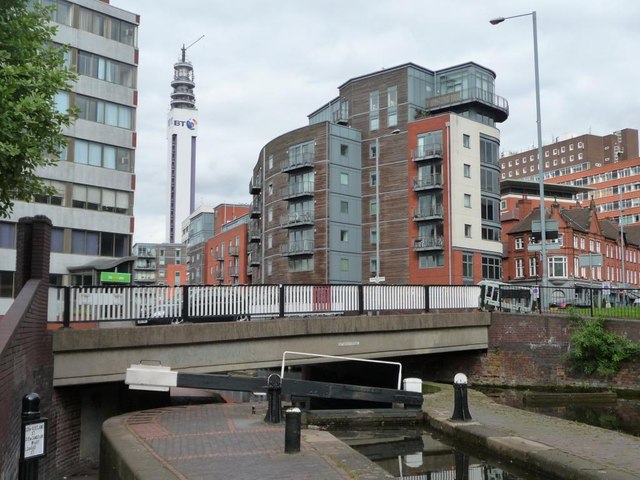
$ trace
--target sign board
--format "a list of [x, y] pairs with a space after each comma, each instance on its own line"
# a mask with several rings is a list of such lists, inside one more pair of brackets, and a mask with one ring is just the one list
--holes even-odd
[[23, 421], [22, 430], [21, 459], [26, 460], [37, 459], [46, 455], [47, 443], [47, 429], [48, 419], [44, 418], [40, 418], [36, 420]]
[[127, 284], [131, 283], [131, 273], [105, 272], [100, 272], [100, 281], [108, 283], [127, 283]]
[[370, 277], [369, 279], [370, 283], [374, 283], [378, 284], [384, 282], [386, 280], [384, 276], [379, 276], [381, 277]]
[[[540, 252], [541, 250], [541, 245], [542, 244], [539, 243], [535, 244], [528, 244], [527, 249], [528, 251], [533, 252]], [[547, 243], [546, 246], [546, 251], [550, 251], [559, 250], [562, 248], [562, 245], [554, 243]]]
[[583, 254], [579, 256], [580, 263], [580, 267], [586, 268], [591, 267], [602, 267], [602, 254]]
[[[558, 220], [545, 220], [545, 239], [558, 239]], [[541, 237], [541, 220], [532, 220], [531, 225], [532, 237], [539, 241]]]

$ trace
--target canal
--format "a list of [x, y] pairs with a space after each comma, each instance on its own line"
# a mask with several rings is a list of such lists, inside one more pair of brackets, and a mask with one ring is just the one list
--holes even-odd
[[495, 459], [488, 458], [465, 447], [461, 448], [454, 446], [436, 433], [424, 428], [414, 429], [408, 428], [382, 428], [374, 430], [331, 430], [331, 433], [377, 464], [397, 479], [410, 480], [539, 480], [539, 475], [519, 470], [510, 465], [506, 465]]

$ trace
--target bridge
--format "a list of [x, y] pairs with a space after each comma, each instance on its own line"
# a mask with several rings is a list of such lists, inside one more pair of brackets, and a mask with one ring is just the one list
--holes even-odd
[[[488, 345], [488, 330], [491, 320], [489, 312], [466, 311], [437, 313], [400, 313], [384, 315], [364, 315], [287, 317], [261, 321], [201, 323], [138, 327], [129, 322], [116, 328], [60, 329], [53, 333], [54, 374], [53, 387], [123, 381], [126, 369], [131, 365], [143, 362], [158, 363], [186, 373], [211, 373], [275, 367], [281, 366], [283, 351], [311, 352], [337, 356], [376, 359], [458, 351], [486, 349]], [[323, 361], [316, 358], [294, 356], [287, 360], [288, 365], [316, 364]]]

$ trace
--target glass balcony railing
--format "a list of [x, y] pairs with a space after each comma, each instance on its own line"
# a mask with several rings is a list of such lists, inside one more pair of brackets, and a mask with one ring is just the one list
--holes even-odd
[[287, 256], [298, 255], [313, 254], [314, 250], [314, 240], [302, 240], [300, 241], [293, 241], [281, 246], [281, 254]]
[[289, 185], [282, 190], [282, 197], [286, 199], [286, 198], [290, 198], [302, 196], [310, 196], [314, 194], [314, 182], [308, 181], [303, 182], [295, 183]]
[[282, 163], [281, 169], [283, 172], [290, 171], [296, 169], [302, 168], [313, 167], [314, 163], [314, 152], [306, 152], [300, 154], [294, 155], [290, 155], [289, 158]]
[[314, 216], [313, 212], [309, 211], [302, 212], [291, 213], [284, 215], [280, 218], [280, 225], [285, 228], [290, 227], [294, 227], [298, 225], [308, 225], [313, 224], [314, 220]]
[[443, 174], [437, 173], [435, 174], [425, 175], [421, 177], [413, 177], [413, 190], [418, 191], [436, 188], [443, 188], [442, 175]]
[[444, 249], [444, 236], [440, 235], [433, 235], [429, 236], [419, 237], [414, 239], [414, 251], [440, 250]]
[[414, 209], [413, 215], [413, 219], [416, 221], [439, 219], [443, 219], [443, 207], [442, 203], [437, 205], [420, 207]]
[[478, 103], [490, 109], [496, 117], [495, 120], [499, 122], [505, 121], [509, 114], [509, 109], [508, 100], [493, 93], [479, 88], [469, 88], [456, 91], [426, 99], [426, 107], [428, 111], [434, 113], [448, 109], [459, 105], [471, 103]]
[[443, 148], [441, 143], [435, 144], [421, 145], [414, 149], [412, 153], [412, 157], [413, 161], [419, 161], [433, 159], [441, 159], [443, 154]]

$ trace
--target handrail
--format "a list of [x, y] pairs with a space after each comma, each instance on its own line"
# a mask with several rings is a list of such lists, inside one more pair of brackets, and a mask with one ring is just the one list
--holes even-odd
[[318, 354], [301, 352], [289, 351], [283, 351], [281, 371], [280, 375], [281, 379], [284, 379], [285, 360], [287, 354], [291, 354], [314, 357], [338, 359], [342, 360], [357, 361], [369, 363], [376, 363], [393, 365], [397, 365], [399, 369], [397, 387], [398, 390], [401, 390], [402, 372], [402, 364], [398, 362], [394, 362], [378, 360], [364, 359], [352, 357], [335, 356], [331, 355]]

